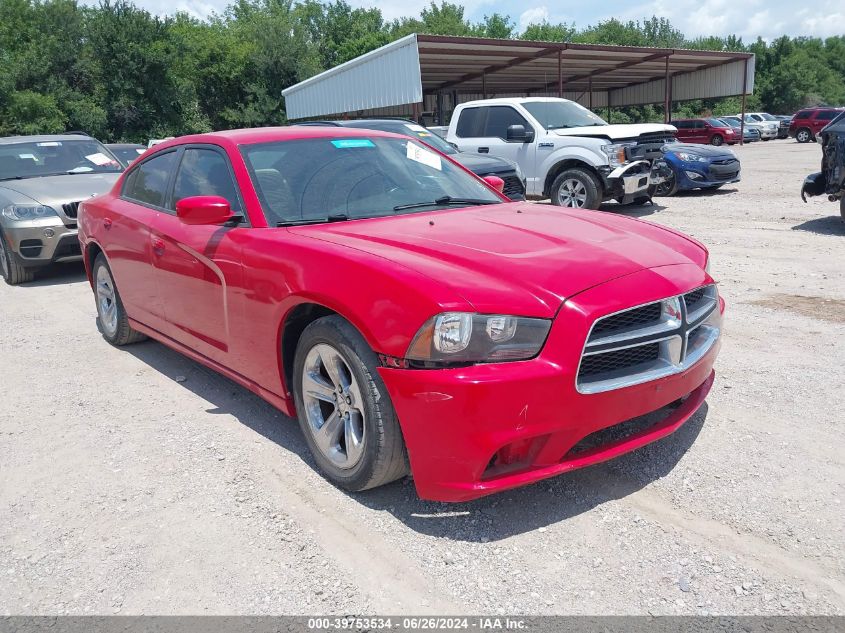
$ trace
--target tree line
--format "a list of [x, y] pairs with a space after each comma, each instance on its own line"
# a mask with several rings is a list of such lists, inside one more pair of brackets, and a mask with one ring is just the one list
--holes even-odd
[[[747, 44], [736, 36], [689, 39], [662, 17], [627, 23], [612, 19], [579, 29], [575, 24], [532, 24], [521, 33], [510, 17], [494, 13], [474, 23], [466, 18], [462, 6], [441, 0], [422, 9], [418, 17], [386, 21], [378, 8], [353, 8], [344, 0], [237, 0], [220, 13], [201, 20], [184, 13], [157, 17], [125, 0], [102, 0], [98, 7], [82, 5], [75, 0], [0, 0], [0, 135], [46, 133], [81, 130], [107, 141], [145, 141], [149, 138], [231, 128], [283, 124], [287, 122], [280, 90], [396, 39], [414, 33], [719, 50], [751, 51], [757, 55], [755, 94], [749, 98], [749, 109], [788, 114], [806, 105], [845, 103], [845, 36], [827, 38], [787, 37]], [[675, 104], [675, 116], [736, 113], [738, 98]], [[615, 111], [613, 120], [661, 120], [659, 105]]]

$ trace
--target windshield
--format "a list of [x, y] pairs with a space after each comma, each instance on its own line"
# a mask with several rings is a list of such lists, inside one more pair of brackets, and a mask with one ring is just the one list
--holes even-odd
[[730, 126], [726, 122], [716, 118], [708, 119], [707, 120], [712, 127], [721, 128], [725, 128]]
[[529, 101], [522, 104], [525, 108], [546, 130], [590, 126], [603, 126], [608, 124], [602, 118], [577, 103], [565, 101], [544, 101], [533, 102]]
[[130, 164], [146, 151], [146, 147], [124, 146], [110, 146], [109, 149], [123, 164], [127, 166]]
[[357, 137], [335, 138], [325, 137], [249, 145], [241, 148], [269, 223], [308, 223], [394, 215], [447, 207], [502, 203], [501, 199], [486, 186], [462, 169], [420, 143], [406, 139], [378, 137]]
[[763, 113], [760, 115], [764, 120], [771, 121], [779, 121], [779, 119], [772, 115], [767, 113]]
[[433, 147], [444, 154], [451, 155], [456, 154], [457, 150], [446, 141], [439, 136], [419, 125], [412, 123], [406, 123], [401, 126], [401, 129], [396, 129], [384, 130], [389, 132], [399, 133], [418, 138], [425, 143]]
[[123, 168], [115, 158], [102, 144], [92, 139], [79, 139], [81, 140], [28, 142], [0, 145], [0, 180], [30, 178], [53, 175], [88, 173], [111, 173], [120, 172]]

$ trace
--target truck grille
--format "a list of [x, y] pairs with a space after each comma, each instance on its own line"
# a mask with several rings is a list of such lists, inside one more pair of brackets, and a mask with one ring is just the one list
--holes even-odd
[[525, 192], [522, 182], [517, 175], [511, 175], [509, 176], [502, 176], [504, 183], [503, 193], [509, 198], [513, 200], [523, 200]]
[[585, 394], [598, 393], [642, 383], [684, 371], [697, 362], [713, 347], [720, 335], [721, 321], [716, 286], [711, 284], [696, 289], [684, 294], [628, 309], [598, 319], [593, 325], [584, 348], [576, 381], [578, 391]]

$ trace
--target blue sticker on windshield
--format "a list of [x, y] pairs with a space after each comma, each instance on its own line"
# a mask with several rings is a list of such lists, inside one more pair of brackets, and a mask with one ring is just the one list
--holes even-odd
[[343, 139], [341, 140], [334, 140], [330, 142], [337, 148], [343, 149], [348, 148], [375, 147], [374, 143], [368, 139]]

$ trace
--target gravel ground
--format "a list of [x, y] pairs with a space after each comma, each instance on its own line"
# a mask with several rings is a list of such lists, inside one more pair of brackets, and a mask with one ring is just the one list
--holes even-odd
[[835, 205], [819, 199], [803, 205], [797, 194], [803, 177], [819, 165], [818, 145], [773, 140], [736, 149], [744, 164], [744, 181], [714, 194], [685, 194], [621, 212], [682, 229], [708, 244], [728, 310], [716, 385], [700, 414], [674, 435], [624, 458], [508, 493], [460, 505], [421, 502], [407, 480], [365, 494], [345, 495], [317, 476], [295, 423], [243, 389], [152, 341], [121, 350], [106, 345], [95, 328], [93, 298], [79, 266], [65, 267], [24, 287], [0, 286], [0, 368], [3, 386], [0, 420], [0, 614], [279, 614], [283, 613], [762, 614], [845, 614], [845, 472], [843, 468], [845, 324], [845, 229]]

